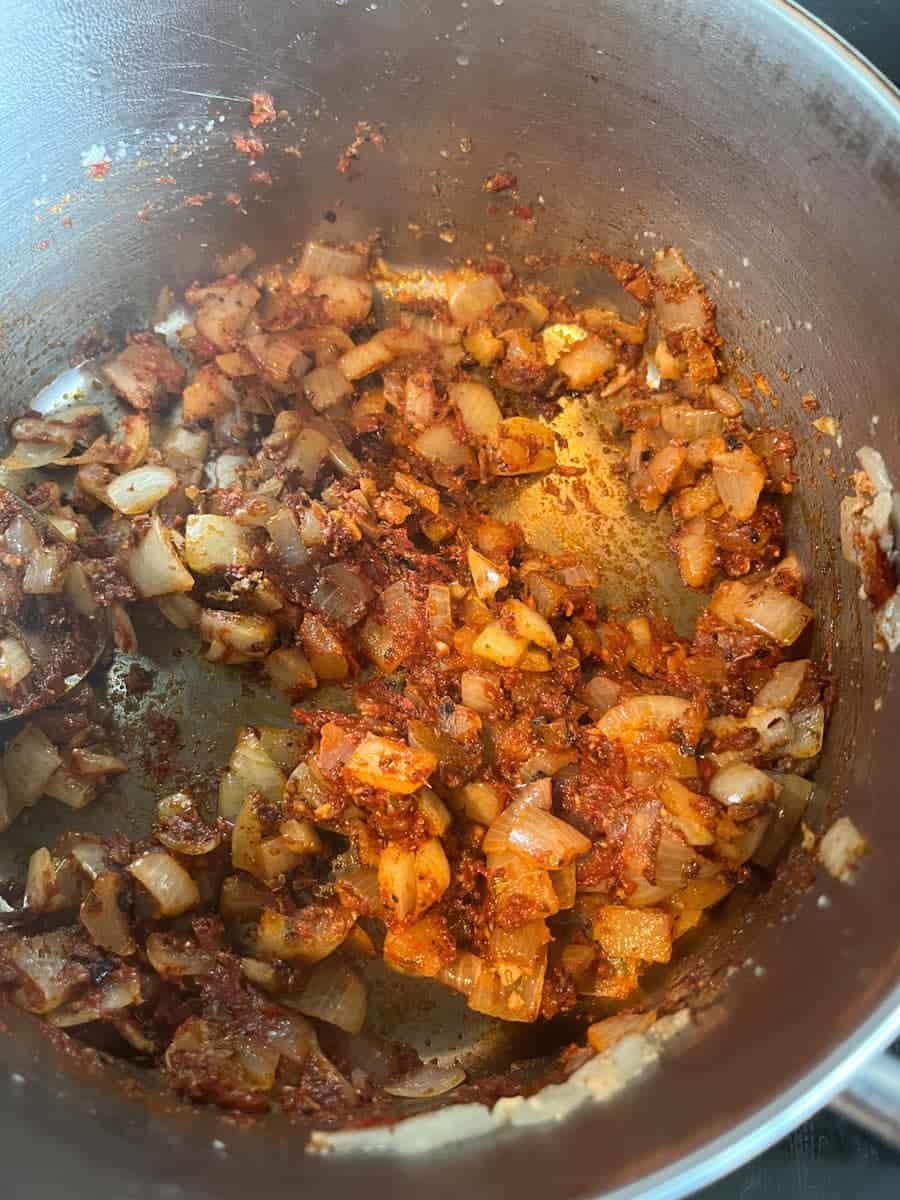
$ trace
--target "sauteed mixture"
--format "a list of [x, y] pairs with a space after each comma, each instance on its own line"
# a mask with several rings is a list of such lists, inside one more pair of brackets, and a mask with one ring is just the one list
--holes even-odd
[[[462, 1069], [424, 1066], [409, 1048], [393, 1045], [363, 1066], [349, 1049], [366, 1024], [366, 961], [379, 956], [392, 971], [442, 982], [477, 1012], [516, 1023], [626, 1008], [587, 1029], [596, 1051], [654, 1017], [634, 1008], [639, 979], [733, 889], [774, 864], [801, 821], [826, 723], [829, 681], [802, 650], [813, 613], [804, 602], [802, 565], [785, 547], [778, 498], [794, 488], [792, 437], [782, 429], [746, 425], [744, 400], [724, 384], [713, 302], [679, 251], [666, 249], [646, 265], [595, 256], [641, 306], [637, 321], [521, 281], [496, 259], [434, 275], [396, 276], [364, 246], [308, 244], [296, 261], [257, 270], [249, 253], [234, 274], [187, 290], [190, 321], [171, 337], [142, 330], [99, 369], [128, 412], [105, 434], [91, 401], [17, 420], [4, 474], [64, 535], [52, 547], [20, 516], [0, 513], [0, 701], [16, 707], [47, 685], [48, 649], [40, 630], [60, 611], [111, 624], [116, 647], [135, 649], [131, 604], [196, 635], [198, 650], [226, 671], [245, 671], [293, 698], [295, 725], [239, 729], [212, 811], [206, 793], [160, 795], [157, 822], [141, 842], [76, 834], [33, 853], [24, 885], [7, 884], [0, 907], [0, 984], [18, 1005], [109, 1051], [159, 1066], [180, 1094], [242, 1110], [337, 1115], [384, 1095], [435, 1096], [461, 1084]], [[497, 481], [572, 476], [547, 421], [567, 396], [616, 408], [623, 438], [622, 467], [634, 505], [672, 522], [671, 549], [685, 585], [706, 595], [693, 635], [683, 638], [651, 606], [625, 613], [598, 607], [595, 572], [574, 556], [547, 557], [486, 511]], [[126, 764], [116, 754], [101, 706], [88, 686], [19, 723], [2, 753], [0, 829], [34, 803], [85, 807]]]

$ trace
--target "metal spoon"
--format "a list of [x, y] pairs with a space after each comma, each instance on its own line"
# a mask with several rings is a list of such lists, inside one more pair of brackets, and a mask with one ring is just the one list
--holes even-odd
[[[27, 694], [22, 703], [16, 706], [0, 698], [0, 723], [12, 721], [46, 706], [57, 703], [78, 686], [98, 662], [108, 643], [110, 627], [103, 609], [95, 616], [87, 616], [76, 611], [67, 601], [61, 592], [43, 598], [48, 608], [53, 605], [68, 616], [62, 630], [52, 622], [42, 620], [40, 629], [27, 630], [18, 621], [0, 614], [0, 637], [7, 633], [27, 646], [38, 636], [48, 649], [45, 666], [47, 676], [44, 685]], [[84, 560], [84, 554], [56, 528], [43, 514], [7, 488], [0, 486], [0, 522], [4, 531], [14, 517], [19, 516], [31, 524], [45, 545], [63, 546], [71, 559]], [[64, 643], [69, 640], [68, 652]]]

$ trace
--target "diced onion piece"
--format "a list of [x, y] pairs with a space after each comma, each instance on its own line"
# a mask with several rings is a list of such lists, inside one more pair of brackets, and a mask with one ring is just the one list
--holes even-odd
[[299, 264], [299, 271], [311, 280], [315, 280], [325, 276], [343, 276], [352, 277], [364, 275], [369, 257], [356, 250], [343, 249], [325, 245], [316, 241], [310, 241], [305, 248]]
[[489, 943], [489, 956], [492, 961], [505, 961], [523, 964], [531, 964], [540, 958], [546, 945], [552, 939], [545, 920], [539, 919], [526, 922], [515, 929], [495, 928], [491, 935]]
[[122, 758], [105, 753], [76, 746], [71, 752], [71, 760], [74, 771], [82, 777], [93, 778], [124, 773], [128, 771], [128, 764]]
[[475, 1011], [510, 1021], [533, 1022], [539, 1015], [546, 965], [546, 951], [538, 961], [527, 966], [511, 962], [501, 962], [484, 965], [470, 994], [468, 1001], [469, 1007]]
[[605, 376], [616, 364], [615, 348], [607, 341], [592, 335], [579, 340], [567, 351], [560, 356], [556, 365], [565, 378], [568, 386], [575, 390], [583, 390], [592, 386]]
[[498, 304], [504, 299], [504, 295], [495, 279], [491, 276], [461, 272], [447, 277], [447, 293], [449, 310], [455, 323], [462, 326], [469, 326], [486, 316]]
[[508, 574], [472, 547], [469, 547], [467, 553], [468, 564], [477, 596], [483, 600], [493, 599], [498, 591], [506, 587], [509, 582]]
[[813, 790], [812, 781], [795, 774], [776, 775], [776, 784], [779, 788], [776, 814], [758, 847], [752, 856], [753, 861], [764, 867], [772, 866], [791, 838], [806, 810]]
[[146, 946], [148, 960], [155, 971], [165, 979], [178, 979], [208, 975], [215, 963], [215, 957], [191, 940], [172, 933], [153, 932], [147, 937]]
[[33, 665], [24, 644], [16, 639], [11, 637], [0, 638], [0, 686], [7, 689], [15, 688], [33, 671]]
[[713, 575], [716, 553], [716, 546], [705, 519], [701, 514], [689, 521], [673, 535], [672, 544], [675, 551], [682, 580], [688, 587], [701, 588], [708, 585]]
[[604, 905], [597, 910], [593, 924], [593, 937], [607, 954], [613, 957], [663, 963], [670, 961], [672, 948], [672, 918], [669, 913], [657, 910], [643, 909], [632, 909], [619, 905]]
[[453, 425], [445, 423], [434, 425], [419, 434], [413, 445], [416, 452], [429, 461], [452, 469], [472, 466], [473, 457], [470, 449], [459, 437]]
[[175, 858], [163, 850], [150, 850], [141, 855], [129, 865], [128, 870], [143, 886], [155, 901], [159, 914], [166, 917], [179, 915], [197, 906], [200, 901], [200, 892], [194, 880]]
[[192, 590], [194, 583], [193, 577], [182, 562], [174, 547], [171, 534], [158, 517], [154, 517], [147, 531], [135, 547], [126, 555], [126, 568], [132, 582], [141, 596], [147, 598]]
[[448, 930], [444, 917], [436, 913], [428, 913], [423, 917], [411, 923], [389, 929], [385, 938], [383, 952], [385, 964], [393, 970], [406, 975], [431, 978], [436, 976], [456, 958], [456, 948]]
[[135, 944], [126, 914], [127, 900], [124, 880], [121, 874], [114, 872], [105, 872], [98, 877], [82, 903], [80, 910], [80, 921], [88, 932], [94, 944], [116, 955], [126, 956], [135, 952]]
[[313, 408], [318, 412], [323, 412], [351, 396], [353, 392], [353, 386], [339, 368], [333, 364], [314, 368], [304, 377], [304, 390]]
[[355, 922], [354, 914], [343, 908], [312, 904], [290, 915], [267, 908], [261, 913], [256, 936], [256, 956], [266, 961], [278, 959], [314, 963], [324, 959], [342, 944]]
[[736, 417], [743, 414], [743, 405], [741, 400], [736, 397], [726, 388], [718, 384], [710, 383], [707, 387], [707, 397], [716, 410], [728, 417]]
[[391, 843], [381, 852], [378, 869], [378, 883], [381, 900], [387, 910], [398, 920], [403, 921], [412, 916], [416, 908], [417, 879], [415, 853], [408, 848]]
[[532, 859], [547, 868], [558, 869], [587, 852], [591, 846], [590, 840], [565, 822], [534, 805], [525, 805], [519, 810], [508, 835], [508, 847]]
[[315, 966], [299, 995], [291, 1000], [291, 1006], [307, 1016], [327, 1022], [351, 1034], [359, 1034], [365, 1022], [367, 1003], [366, 987], [356, 970], [348, 963], [336, 960], [326, 960]]
[[779, 708], [790, 709], [796, 699], [811, 663], [807, 658], [780, 663], [774, 669], [771, 676], [755, 695], [754, 706], [763, 709]]
[[465, 995], [469, 995], [474, 987], [483, 966], [483, 960], [478, 956], [468, 952], [464, 952], [449, 965], [439, 972], [437, 977], [441, 983], [455, 991], [460, 992]]
[[40, 539], [37, 532], [32, 524], [20, 515], [15, 515], [5, 528], [2, 537], [6, 547], [11, 553], [25, 557], [33, 553], [40, 545]]
[[818, 850], [819, 859], [832, 876], [845, 883], [851, 878], [855, 867], [866, 851], [867, 847], [866, 839], [862, 835], [851, 819], [845, 816], [836, 820], [822, 838]]
[[645, 1033], [656, 1021], [656, 1011], [651, 1011], [646, 1013], [634, 1014], [617, 1014], [589, 1026], [587, 1032], [587, 1040], [593, 1050], [599, 1054], [609, 1050], [626, 1036]]
[[533, 862], [512, 851], [502, 851], [487, 856], [487, 862], [490, 886], [493, 896], [498, 924], [515, 928], [521, 921], [521, 914], [525, 905], [532, 914], [547, 917], [559, 911], [559, 900], [548, 872]]
[[448, 643], [452, 640], [454, 628], [450, 587], [442, 584], [429, 584], [426, 601], [426, 615], [429, 628], [435, 637]]
[[506, 418], [501, 422], [491, 443], [492, 455], [492, 468], [495, 474], [502, 476], [510, 476], [551, 470], [556, 464], [555, 441], [552, 429], [533, 419], [519, 416]]
[[440, 838], [446, 833], [452, 823], [452, 816], [448, 808], [436, 793], [430, 788], [423, 788], [416, 796], [417, 808], [420, 815], [424, 820], [427, 830], [432, 837]]
[[437, 766], [437, 756], [430, 751], [414, 749], [398, 741], [374, 735], [367, 735], [354, 750], [346, 764], [345, 770], [361, 783], [397, 794], [411, 794], [427, 783], [428, 778]]
[[288, 567], [299, 567], [305, 565], [310, 557], [309, 549], [302, 537], [300, 527], [292, 511], [286, 507], [281, 509], [267, 521], [266, 528], [280, 557]]
[[528, 639], [509, 632], [499, 621], [493, 621], [482, 630], [472, 644], [472, 653], [499, 666], [510, 668], [517, 666], [528, 648]]
[[160, 800], [157, 806], [158, 829], [155, 836], [166, 848], [174, 852], [191, 856], [209, 854], [218, 847], [222, 839], [219, 829], [205, 824], [193, 799], [185, 793], [175, 793]]
[[185, 529], [185, 556], [189, 569], [199, 574], [207, 574], [230, 567], [244, 565], [248, 560], [249, 555], [246, 530], [234, 520], [228, 517], [212, 514], [192, 514], [187, 517]]
[[641, 732], [655, 733], [663, 737], [667, 736], [672, 725], [685, 717], [690, 707], [690, 702], [678, 697], [659, 695], [639, 695], [626, 700], [607, 711], [597, 722], [597, 729], [611, 739], [628, 737]]
[[96, 785], [90, 781], [77, 776], [65, 767], [61, 765], [51, 776], [44, 788], [45, 795], [60, 802], [73, 809], [82, 809], [92, 803], [96, 796]]
[[32, 853], [28, 864], [25, 887], [25, 908], [37, 912], [48, 912], [57, 906], [58, 890], [56, 884], [56, 872], [51, 854], [45, 846]]
[[441, 898], [449, 886], [451, 879], [450, 867], [441, 841], [436, 837], [432, 837], [418, 847], [415, 854], [416, 896], [415, 912], [417, 916], [424, 912]]
[[713, 477], [722, 502], [727, 510], [738, 520], [747, 520], [754, 514], [759, 496], [765, 483], [766, 474], [764, 465], [748, 446], [743, 446], [736, 450], [712, 455]]
[[379, 371], [393, 361], [394, 351], [377, 335], [368, 341], [355, 346], [340, 357], [336, 365], [342, 376], [349, 381], [355, 381], [374, 372]]
[[283, 461], [284, 468], [297, 472], [304, 487], [311, 489], [332, 446], [329, 440], [320, 430], [307, 428], [300, 431], [291, 443], [289, 451]]
[[461, 678], [461, 697], [463, 704], [481, 714], [488, 714], [495, 710], [501, 697], [501, 690], [498, 682], [490, 676], [480, 672], [470, 670], [463, 672]]
[[793, 759], [810, 759], [816, 757], [821, 751], [824, 737], [825, 719], [825, 711], [823, 705], [817, 705], [795, 712], [792, 717], [793, 735], [782, 752]]
[[409, 1073], [383, 1085], [383, 1090], [390, 1095], [411, 1099], [428, 1099], [447, 1094], [466, 1080], [465, 1071], [458, 1067], [447, 1067], [436, 1065], [424, 1065]]
[[62, 761], [56, 748], [36, 724], [30, 724], [21, 729], [6, 746], [0, 764], [8, 793], [7, 804], [14, 817], [24, 807], [33, 805], [40, 797]]
[[470, 820], [482, 825], [491, 825], [500, 815], [500, 799], [495, 788], [489, 784], [481, 782], [470, 782], [459, 788], [451, 797], [452, 805]]
[[699, 437], [721, 435], [725, 426], [722, 415], [717, 411], [706, 409], [698, 409], [686, 404], [675, 404], [661, 408], [661, 426], [670, 437], [689, 442]]
[[312, 605], [331, 623], [346, 628], [353, 626], [362, 619], [373, 596], [372, 589], [366, 577], [342, 563], [335, 563], [322, 569], [311, 596]]
[[601, 716], [617, 704], [622, 687], [614, 680], [608, 676], [601, 674], [597, 674], [584, 686], [583, 695], [586, 704], [597, 717]]
[[448, 396], [451, 403], [456, 409], [468, 435], [476, 441], [485, 440], [495, 433], [502, 419], [502, 412], [490, 389], [483, 384], [475, 382], [463, 382], [448, 385]]
[[316, 688], [318, 682], [310, 664], [304, 653], [299, 648], [281, 648], [270, 653], [264, 661], [264, 669], [274, 685], [291, 694]]
[[536, 611], [521, 601], [513, 599], [505, 602], [501, 611], [501, 617], [507, 620], [518, 637], [523, 638], [547, 650], [556, 649], [557, 639], [547, 620]]
[[315, 614], [307, 612], [304, 616], [300, 631], [300, 637], [311, 666], [319, 681], [343, 682], [348, 676], [350, 671], [350, 663], [340, 641], [323, 620]]
[[69, 564], [65, 572], [63, 588], [68, 603], [82, 616], [91, 617], [96, 615], [99, 607], [93, 589], [90, 577], [82, 562], [75, 560]]
[[714, 775], [709, 784], [710, 795], [724, 805], [740, 809], [774, 803], [776, 797], [774, 781], [764, 772], [746, 763], [735, 763], [723, 768]]
[[257, 792], [271, 805], [281, 805], [287, 777], [265, 749], [256, 728], [248, 727], [241, 731], [229, 760], [228, 766], [220, 781], [219, 794], [219, 814], [233, 821], [237, 817], [245, 801], [253, 792]]
[[792, 645], [801, 635], [812, 617], [812, 610], [798, 599], [769, 585], [759, 589], [750, 589], [739, 598], [734, 610], [736, 622], [763, 633], [782, 646]]
[[65, 552], [62, 547], [53, 545], [40, 545], [30, 554], [22, 580], [23, 591], [27, 594], [39, 595], [54, 594], [62, 590], [64, 581], [65, 561]]
[[191, 597], [182, 593], [158, 597], [157, 604], [162, 615], [176, 628], [184, 630], [192, 628], [199, 624], [202, 611], [201, 606]]
[[136, 515], [148, 512], [178, 486], [178, 479], [174, 471], [167, 467], [154, 465], [144, 465], [113, 478], [106, 489], [106, 495], [111, 505], [125, 515]]
[[212, 661], [239, 663], [252, 659], [264, 659], [271, 649], [276, 637], [277, 628], [273, 618], [263, 616], [204, 609], [201, 614], [199, 625], [200, 636], [211, 644], [206, 656]]

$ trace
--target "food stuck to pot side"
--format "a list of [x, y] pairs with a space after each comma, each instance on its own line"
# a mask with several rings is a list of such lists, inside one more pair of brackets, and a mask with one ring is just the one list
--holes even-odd
[[[799, 561], [785, 549], [777, 497], [793, 490], [793, 439], [782, 429], [746, 427], [741, 400], [721, 383], [714, 305], [679, 251], [662, 251], [648, 267], [597, 256], [642, 308], [638, 321], [521, 283], [499, 260], [416, 279], [395, 276], [363, 246], [308, 245], [297, 262], [232, 274], [186, 293], [194, 314], [172, 342], [143, 331], [100, 369], [130, 409], [113, 433], [98, 435], [89, 408], [22, 418], [5, 469], [53, 467], [26, 495], [81, 547], [87, 562], [69, 588], [77, 605], [114, 604], [121, 645], [135, 638], [124, 607], [134, 599], [195, 636], [222, 670], [249, 670], [296, 700], [294, 728], [243, 727], [219, 785], [217, 818], [203, 816], [204, 794], [161, 797], [156, 827], [141, 842], [79, 835], [33, 853], [24, 890], [9, 889], [0, 944], [0, 980], [18, 1005], [109, 1050], [159, 1064], [179, 1093], [228, 1107], [336, 1116], [387, 1095], [435, 1097], [461, 1084], [460, 1069], [427, 1067], [397, 1047], [378, 1070], [350, 1069], [344, 1049], [366, 1024], [366, 959], [462, 993], [471, 1009], [505, 1021], [531, 1022], [632, 997], [646, 968], [671, 960], [674, 944], [758, 867], [770, 869], [801, 822], [827, 717], [828, 680], [799, 649], [811, 621]], [[629, 437], [623, 467], [636, 505], [672, 512], [672, 550], [686, 586], [714, 590], [688, 639], [651, 611], [620, 616], [597, 608], [595, 573], [569, 554], [551, 559], [483, 510], [493, 481], [565, 472], [547, 419], [567, 393], [613, 399]], [[2, 751], [6, 819], [45, 795], [79, 807], [119, 764], [103, 751], [87, 686], [69, 704], [37, 714]], [[631, 1013], [590, 1026], [588, 1044], [599, 1051], [654, 1016]], [[321, 684], [344, 686], [348, 704], [332, 710], [312, 703]], [[390, 321], [373, 319], [375, 282], [389, 298]], [[17, 552], [7, 525], [2, 551]]]

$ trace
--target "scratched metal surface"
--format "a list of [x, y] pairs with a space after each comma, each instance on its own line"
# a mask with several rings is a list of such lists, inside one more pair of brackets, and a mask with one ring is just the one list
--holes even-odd
[[[766, 1153], [732, 1175], [697, 1194], [695, 1200], [858, 1200], [895, 1200], [900, 1193], [900, 1155], [827, 1110], [808, 1121]], [[900, 87], [900, 3], [896, 0], [805, 0], [806, 8], [835, 29]], [[892, 1049], [900, 1058], [900, 1041]]]

